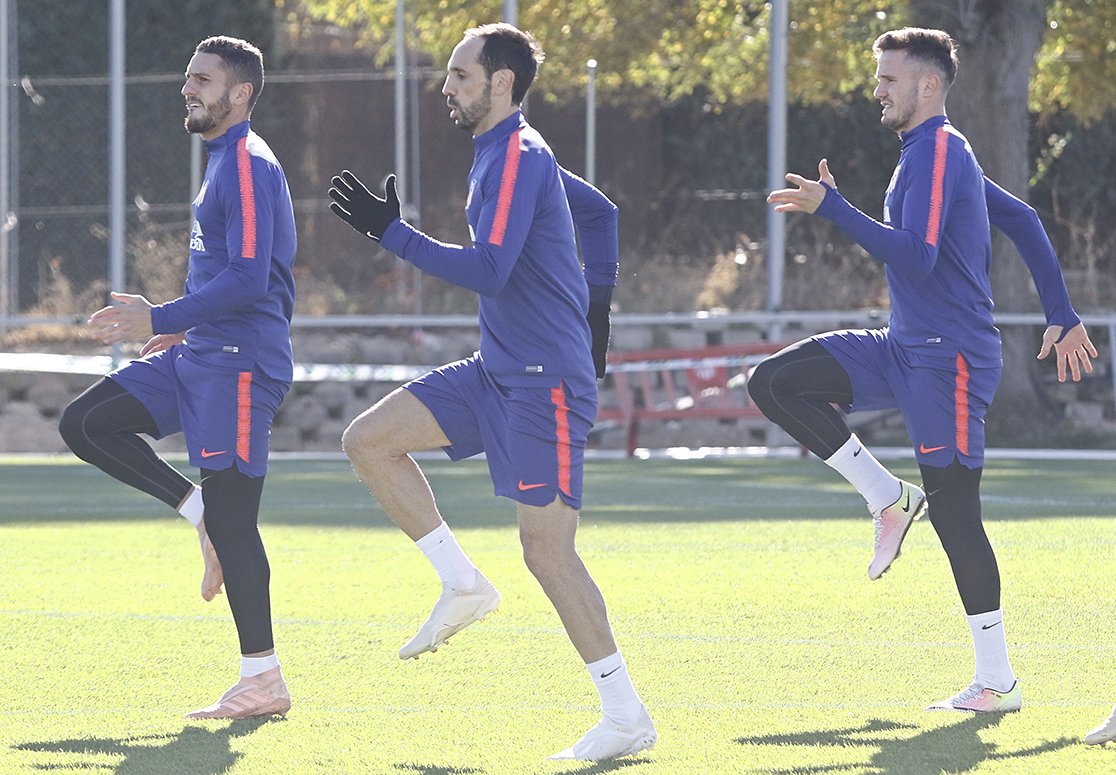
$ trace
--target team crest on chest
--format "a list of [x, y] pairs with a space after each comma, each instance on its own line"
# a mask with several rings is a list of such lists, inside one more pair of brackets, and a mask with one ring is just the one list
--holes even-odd
[[202, 229], [198, 220], [194, 219], [191, 230], [189, 247], [192, 252], [205, 252]]

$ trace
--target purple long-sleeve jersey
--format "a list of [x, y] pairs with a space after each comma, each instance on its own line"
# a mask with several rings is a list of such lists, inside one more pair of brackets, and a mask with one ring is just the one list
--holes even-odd
[[154, 333], [186, 333], [188, 350], [204, 362], [243, 370], [257, 368], [273, 379], [290, 382], [293, 374], [290, 321], [294, 305], [293, 263], [296, 251], [296, 233], [291, 195], [282, 168], [265, 142], [243, 121], [207, 144], [208, 161], [202, 186], [194, 201], [188, 276], [183, 297], [152, 308], [152, 322]]
[[[616, 207], [594, 187], [561, 169], [543, 138], [517, 112], [474, 139], [475, 157], [470, 174], [466, 214], [473, 242], [469, 247], [438, 242], [400, 219], [391, 223], [381, 238], [381, 245], [424, 271], [479, 294], [480, 356], [485, 366], [500, 383], [510, 386], [556, 387], [562, 380], [576, 393], [597, 388], [586, 315], [591, 285], [595, 300], [605, 300], [617, 277]], [[584, 274], [579, 259], [574, 226], [576, 220], [585, 262]]]
[[887, 191], [882, 223], [853, 207], [835, 190], [829, 187], [817, 214], [832, 221], [885, 265], [891, 301], [890, 334], [903, 345], [927, 348], [926, 353], [962, 352], [973, 366], [998, 366], [1001, 362], [1000, 335], [994, 324], [990, 277], [991, 253], [990, 223], [1006, 233], [1022, 254], [1040, 296], [1048, 323], [1068, 330], [1081, 321], [1072, 307], [1056, 256], [1034, 209], [985, 177], [966, 139], [942, 116], [934, 116], [901, 136], [903, 149]]

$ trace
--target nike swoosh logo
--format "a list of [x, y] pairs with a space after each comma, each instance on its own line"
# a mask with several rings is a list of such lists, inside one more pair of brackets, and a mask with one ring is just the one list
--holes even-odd
[[921, 454], [926, 454], [944, 449], [946, 448], [946, 445], [931, 447], [926, 447], [925, 444], [920, 444], [919, 450]]
[[529, 484], [525, 484], [521, 479], [518, 483], [518, 489], [521, 491], [527, 491], [547, 486], [546, 483]]
[[853, 457], [855, 457], [859, 455], [863, 448], [859, 448], [853, 453]]
[[200, 452], [201, 458], [208, 458], [224, 454], [228, 451], [227, 450], [211, 451], [207, 451], [204, 447]]
[[618, 671], [620, 668], [619, 666], [608, 673], [604, 673], [600, 674], [600, 678], [606, 678], [611, 675]]
[[987, 630], [992, 628], [998, 625], [1002, 624], [1002, 620], [1000, 621], [992, 624], [986, 625], [982, 625], [982, 630]]

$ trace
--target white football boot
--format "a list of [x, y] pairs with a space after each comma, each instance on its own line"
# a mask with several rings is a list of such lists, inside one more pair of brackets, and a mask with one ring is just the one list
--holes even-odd
[[1100, 745], [1109, 742], [1116, 741], [1116, 706], [1113, 711], [1104, 723], [1087, 733], [1083, 738], [1085, 743], [1095, 745]]
[[416, 658], [421, 654], [428, 651], [433, 652], [453, 635], [471, 624], [481, 620], [497, 609], [501, 598], [500, 594], [486, 577], [478, 571], [476, 583], [470, 591], [457, 590], [445, 585], [439, 599], [434, 606], [428, 619], [420, 628], [417, 634], [399, 650], [400, 659]]
[[874, 555], [869, 568], [869, 579], [874, 580], [879, 579], [889, 568], [900, 553], [901, 546], [907, 532], [914, 521], [919, 519], [927, 512], [927, 499], [922, 489], [910, 483], [900, 480], [901, 488], [899, 498], [892, 504], [873, 515], [875, 534], [875, 546]]
[[571, 760], [594, 761], [608, 760], [637, 753], [652, 748], [657, 740], [657, 732], [644, 706], [636, 723], [630, 726], [619, 726], [606, 717], [590, 730], [574, 745], [549, 757], [550, 760]]
[[979, 713], [998, 712], [1010, 712], [1020, 710], [1022, 702], [1021, 688], [1017, 680], [1007, 691], [994, 690], [985, 686], [975, 679], [968, 687], [952, 697], [943, 700], [928, 706], [925, 710], [970, 711]]

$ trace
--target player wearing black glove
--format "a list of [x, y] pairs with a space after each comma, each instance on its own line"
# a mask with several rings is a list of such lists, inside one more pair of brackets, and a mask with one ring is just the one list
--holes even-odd
[[591, 332], [592, 348], [592, 355], [597, 378], [601, 379], [605, 377], [606, 371], [606, 358], [610, 334], [610, 313], [612, 288], [607, 286], [597, 286], [589, 284], [589, 303], [587, 317]]
[[385, 182], [385, 197], [381, 198], [371, 193], [363, 183], [349, 170], [345, 170], [338, 176], [334, 176], [331, 180], [332, 186], [328, 192], [332, 200], [329, 206], [331, 211], [357, 231], [378, 242], [387, 228], [394, 220], [400, 218], [400, 203], [397, 192], [395, 174], [389, 174]]

